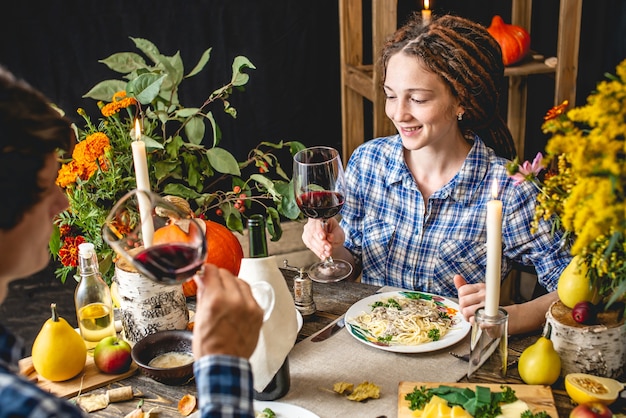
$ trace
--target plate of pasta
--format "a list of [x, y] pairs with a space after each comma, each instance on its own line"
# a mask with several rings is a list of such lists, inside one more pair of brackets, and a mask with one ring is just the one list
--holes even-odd
[[373, 347], [383, 350], [404, 353], [417, 353], [435, 351], [452, 345], [463, 339], [469, 333], [470, 325], [460, 313], [458, 304], [444, 297], [417, 291], [398, 291], [372, 295], [357, 302], [349, 308], [345, 315], [346, 321], [346, 327], [349, 333], [358, 340]]

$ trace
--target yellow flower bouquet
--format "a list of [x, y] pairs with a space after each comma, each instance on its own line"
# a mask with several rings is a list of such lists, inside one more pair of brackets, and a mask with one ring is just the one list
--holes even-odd
[[[546, 155], [542, 162], [541, 155], [531, 164], [527, 162], [520, 166], [515, 163], [510, 166], [509, 173], [520, 181], [531, 180], [540, 188], [535, 216], [535, 226], [539, 219], [553, 220], [554, 227], [563, 229], [572, 241], [572, 254], [581, 258], [587, 266], [590, 281], [605, 300], [607, 307], [624, 297], [626, 293], [626, 73], [626, 59], [616, 67], [616, 75], [607, 74], [607, 80], [598, 83], [595, 91], [590, 94], [585, 105], [567, 110], [567, 101], [549, 111], [542, 126], [543, 132], [551, 135], [546, 146]], [[542, 167], [552, 167], [540, 182], [537, 176]]]
[[256, 69], [246, 57], [234, 57], [231, 80], [209, 94], [200, 107], [184, 107], [179, 98], [179, 87], [182, 81], [200, 74], [210, 59], [211, 48], [204, 51], [194, 68], [186, 72], [179, 52], [172, 56], [162, 55], [154, 44], [145, 39], [131, 38], [141, 54], [132, 52], [116, 53], [100, 61], [123, 78], [101, 81], [83, 96], [97, 101], [101, 116], [94, 122], [84, 109], [77, 109], [85, 124], [75, 127], [78, 141], [71, 157], [64, 160], [56, 181], [66, 192], [70, 206], [56, 220], [56, 232], [49, 243], [51, 252], [61, 265], [55, 273], [63, 281], [76, 270], [78, 244], [85, 241], [94, 243], [99, 255], [101, 269], [107, 279], [111, 279], [114, 254], [100, 236], [103, 222], [114, 203], [136, 185], [131, 146], [134, 136], [135, 121], [140, 120], [141, 138], [146, 144], [151, 189], [157, 193], [178, 196], [188, 200], [197, 216], [220, 221], [233, 231], [243, 232], [244, 219], [252, 213], [263, 213], [271, 240], [281, 239], [281, 219], [296, 219], [301, 216], [295, 200], [289, 178], [280, 165], [280, 152], [294, 154], [305, 146], [297, 141], [262, 142], [249, 152], [245, 161], [237, 161], [231, 153], [220, 146], [221, 133], [211, 108], [220, 103], [223, 111], [234, 118], [238, 114], [229, 100], [233, 91], [243, 89], [249, 78], [246, 70]]

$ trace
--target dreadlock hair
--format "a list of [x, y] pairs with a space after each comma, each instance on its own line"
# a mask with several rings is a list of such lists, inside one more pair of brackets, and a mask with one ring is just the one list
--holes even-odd
[[462, 17], [447, 15], [432, 18], [430, 23], [423, 22], [419, 13], [414, 13], [406, 24], [396, 31], [386, 42], [383, 47], [380, 61], [384, 81], [389, 60], [394, 55], [400, 52], [418, 58], [430, 71], [440, 76], [449, 87], [453, 95], [458, 98], [465, 111], [462, 120], [458, 122], [462, 133], [475, 133], [502, 158], [514, 159], [516, 152], [511, 133], [499, 112], [500, 90], [504, 84], [504, 68], [500, 46], [483, 26]]
[[69, 120], [64, 117], [52, 106], [44, 95], [0, 66], [0, 195], [5, 196], [5, 201], [0, 207], [0, 229], [7, 230], [12, 228], [20, 222], [24, 214], [41, 199], [42, 188], [39, 183], [39, 172], [44, 166], [47, 158], [59, 150], [71, 151], [75, 142], [75, 136]]

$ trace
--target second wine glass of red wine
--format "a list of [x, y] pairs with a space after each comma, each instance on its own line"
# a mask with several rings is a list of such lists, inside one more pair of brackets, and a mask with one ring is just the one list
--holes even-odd
[[[316, 146], [301, 150], [294, 155], [293, 180], [296, 201], [301, 211], [307, 218], [320, 219], [325, 229], [327, 220], [339, 214], [345, 199], [345, 181], [342, 161], [338, 151], [332, 147]], [[330, 257], [325, 260], [312, 265], [308, 273], [312, 280], [319, 282], [336, 282], [346, 278], [352, 273], [352, 265], [346, 261]]]
[[198, 272], [206, 259], [207, 249], [204, 223], [197, 220], [193, 215], [171, 200], [148, 191], [133, 190], [121, 198], [115, 205], [106, 219], [103, 229], [103, 238], [113, 249], [143, 275], [152, 280], [164, 284], [180, 284]]

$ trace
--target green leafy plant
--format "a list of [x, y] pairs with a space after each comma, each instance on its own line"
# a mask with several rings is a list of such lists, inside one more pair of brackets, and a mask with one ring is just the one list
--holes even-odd
[[[238, 113], [229, 100], [235, 91], [242, 90], [249, 80], [248, 70], [255, 70], [254, 65], [244, 56], [235, 57], [232, 64], [232, 75], [229, 81], [209, 94], [204, 103], [196, 107], [184, 107], [179, 96], [179, 88], [182, 82], [201, 73], [209, 61], [212, 48], [205, 50], [194, 67], [186, 73], [180, 53], [169, 56], [162, 54], [153, 43], [145, 39], [131, 38], [139, 52], [119, 52], [99, 61], [122, 77], [98, 82], [84, 97], [96, 100], [102, 115], [94, 122], [82, 108], [77, 111], [84, 121], [84, 126], [76, 126], [78, 144], [71, 157], [64, 160], [56, 182], [65, 189], [70, 205], [68, 210], [60, 214], [56, 222], [57, 230], [50, 242], [51, 253], [62, 263], [56, 274], [63, 281], [75, 270], [78, 244], [85, 241], [94, 243], [100, 258], [101, 271], [110, 279], [114, 254], [101, 238], [101, 227], [111, 207], [126, 192], [136, 187], [131, 148], [131, 141], [141, 139], [146, 143], [151, 189], [159, 194], [179, 196], [188, 200], [197, 216], [222, 222], [232, 231], [243, 232], [245, 218], [252, 213], [263, 213], [271, 240], [278, 241], [281, 236], [281, 218], [295, 220], [301, 216], [295, 200], [289, 177], [280, 165], [280, 152], [294, 154], [305, 146], [297, 141], [262, 142], [249, 152], [245, 160], [237, 161], [231, 152], [219, 146], [222, 139], [213, 111], [216, 106], [235, 119]], [[137, 138], [134, 130], [137, 120], [141, 128], [141, 138]]]

